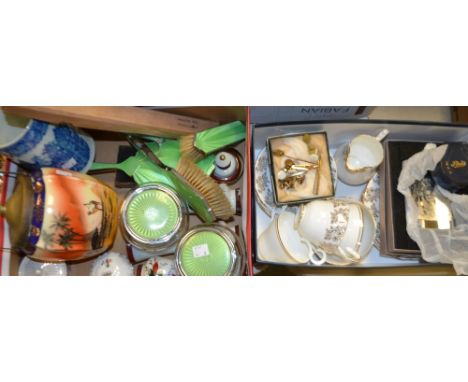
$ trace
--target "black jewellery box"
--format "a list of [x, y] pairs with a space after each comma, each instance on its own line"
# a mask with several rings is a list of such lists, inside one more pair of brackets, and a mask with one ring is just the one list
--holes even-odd
[[298, 134], [287, 134], [268, 138], [267, 142], [269, 163], [274, 197], [274, 201], [277, 206], [297, 204], [320, 198], [334, 197], [334, 185], [332, 175], [329, 149], [327, 136], [326, 132], [307, 132]]

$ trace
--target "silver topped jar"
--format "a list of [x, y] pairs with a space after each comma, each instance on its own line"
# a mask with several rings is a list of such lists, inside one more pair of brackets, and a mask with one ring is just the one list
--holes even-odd
[[186, 276], [229, 276], [242, 275], [245, 268], [245, 251], [240, 238], [230, 229], [225, 226], [218, 224], [204, 224], [196, 227], [191, 230], [182, 238], [177, 247], [176, 254], [176, 265], [179, 274]]
[[145, 251], [154, 252], [166, 249], [175, 245], [178, 240], [186, 233], [188, 226], [188, 216], [186, 203], [170, 188], [162, 185], [149, 183], [141, 186], [129, 192], [124, 201], [121, 208], [121, 228], [123, 236], [128, 242], [136, 247]]

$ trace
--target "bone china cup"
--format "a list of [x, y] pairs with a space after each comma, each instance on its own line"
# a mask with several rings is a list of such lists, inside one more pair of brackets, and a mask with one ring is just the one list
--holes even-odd
[[292, 264], [304, 264], [311, 262], [317, 265], [323, 264], [326, 258], [317, 258], [314, 254], [311, 244], [306, 240], [300, 236], [298, 232], [294, 229], [295, 216], [292, 212], [284, 211], [279, 215], [275, 216], [268, 228], [263, 232], [259, 239], [259, 259], [266, 261], [272, 262]]
[[359, 202], [350, 200], [332, 199], [325, 200], [315, 200], [301, 207], [296, 216], [296, 226], [298, 231], [302, 237], [308, 240], [315, 246], [324, 250], [327, 254], [327, 262], [334, 265], [345, 265], [362, 261], [368, 254], [372, 248], [375, 237], [376, 228], [374, 218], [367, 208]]

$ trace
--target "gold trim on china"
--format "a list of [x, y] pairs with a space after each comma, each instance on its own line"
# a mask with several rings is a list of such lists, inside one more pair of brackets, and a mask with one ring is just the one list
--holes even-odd
[[274, 221], [275, 233], [279, 243], [285, 253], [295, 261], [297, 262], [296, 258], [289, 252], [281, 238], [281, 235], [279, 231], [278, 221], [279, 219], [279, 215], [277, 215], [276, 217], [275, 215]]
[[358, 209], [360, 218], [360, 226], [359, 230], [358, 239], [354, 248], [357, 253], [359, 253], [359, 252], [361, 245], [363, 233], [364, 223], [364, 218], [362, 208], [359, 204], [355, 204], [355, 205]]
[[350, 169], [347, 163], [348, 158], [350, 150], [350, 142], [346, 147], [344, 154], [344, 163], [346, 170], [352, 173], [363, 173], [369, 171], [371, 171], [375, 169], [375, 167], [369, 166], [363, 167], [359, 169]]

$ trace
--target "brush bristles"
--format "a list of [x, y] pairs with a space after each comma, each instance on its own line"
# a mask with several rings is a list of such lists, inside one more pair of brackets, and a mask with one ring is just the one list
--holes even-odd
[[204, 153], [194, 146], [194, 142], [195, 136], [193, 135], [186, 135], [179, 138], [180, 148], [181, 156], [193, 162], [197, 162], [205, 157]]
[[192, 162], [184, 157], [179, 160], [176, 170], [182, 177], [204, 197], [207, 203], [212, 210], [215, 217], [224, 220], [226, 220], [233, 216], [235, 212], [226, 196], [220, 187], [212, 178], [208, 176]]

